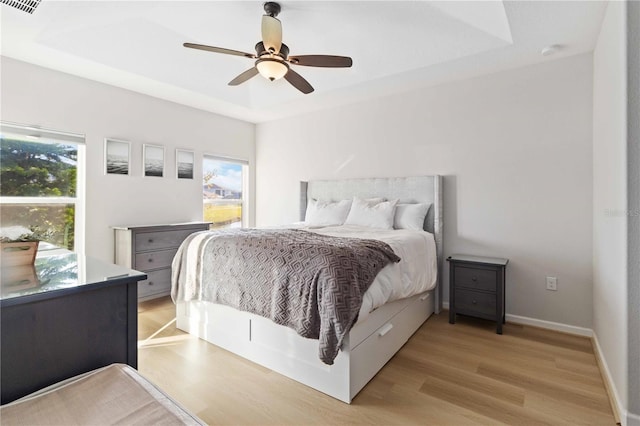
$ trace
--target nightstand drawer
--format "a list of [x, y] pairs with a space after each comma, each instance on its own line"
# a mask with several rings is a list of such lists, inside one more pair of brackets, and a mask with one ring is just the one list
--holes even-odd
[[158, 232], [139, 233], [135, 235], [135, 248], [136, 252], [152, 250], [157, 250], [169, 248], [178, 248], [187, 236], [200, 230], [187, 229], [189, 230], [157, 231]]
[[477, 267], [471, 268], [460, 266], [455, 266], [454, 270], [456, 287], [461, 287], [495, 292], [497, 283], [497, 271], [494, 269], [482, 269]]
[[492, 293], [485, 293], [459, 289], [455, 289], [455, 304], [457, 312], [463, 314], [479, 314], [485, 317], [494, 318], [496, 315], [496, 295]]
[[138, 299], [143, 297], [162, 292], [169, 292], [171, 285], [171, 269], [163, 269], [156, 271], [148, 272], [147, 275], [148, 279], [138, 282]]
[[173, 259], [178, 249], [173, 249], [171, 250], [164, 250], [160, 251], [136, 254], [135, 259], [135, 269], [144, 271], [169, 267], [171, 266]]

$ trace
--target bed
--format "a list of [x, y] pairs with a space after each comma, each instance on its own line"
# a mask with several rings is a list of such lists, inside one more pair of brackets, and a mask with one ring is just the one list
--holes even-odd
[[144, 378], [133, 368], [124, 364], [113, 364], [60, 382], [8, 404], [0, 406], [0, 416], [4, 425], [23, 425], [52, 424], [56, 425], [89, 424], [104, 425], [108, 424], [199, 425], [204, 424]]
[[300, 202], [300, 218], [304, 221], [310, 200], [345, 200], [357, 197], [364, 199], [380, 198], [386, 200], [398, 199], [400, 203], [424, 203], [431, 204], [423, 224], [423, 230], [431, 234], [434, 242], [436, 273], [433, 289], [386, 303], [366, 315], [359, 314], [359, 318], [341, 342], [339, 351], [330, 366], [318, 359], [318, 341], [301, 337], [292, 329], [276, 324], [267, 318], [219, 304], [198, 300], [176, 301], [178, 328], [340, 400], [349, 403], [424, 322], [433, 313], [439, 313], [441, 308], [441, 280], [443, 240], [442, 180], [440, 176], [424, 176], [420, 177], [301, 181]]

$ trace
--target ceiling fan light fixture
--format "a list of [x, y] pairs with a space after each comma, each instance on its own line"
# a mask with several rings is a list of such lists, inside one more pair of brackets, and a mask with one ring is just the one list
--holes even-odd
[[271, 58], [261, 58], [256, 61], [256, 67], [261, 75], [267, 79], [271, 81], [277, 80], [285, 76], [289, 70], [289, 66], [283, 61], [277, 59]]

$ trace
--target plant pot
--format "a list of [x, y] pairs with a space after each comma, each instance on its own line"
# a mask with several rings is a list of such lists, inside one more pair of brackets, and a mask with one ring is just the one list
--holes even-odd
[[33, 265], [36, 257], [39, 241], [33, 242], [20, 242], [0, 243], [1, 252], [0, 263], [2, 267], [24, 265]]

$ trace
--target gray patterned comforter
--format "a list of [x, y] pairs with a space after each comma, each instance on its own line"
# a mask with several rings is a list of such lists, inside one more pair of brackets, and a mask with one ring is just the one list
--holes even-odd
[[319, 339], [319, 358], [326, 364], [332, 364], [344, 339], [357, 319], [365, 292], [383, 267], [400, 259], [386, 243], [380, 241], [326, 236], [302, 230], [286, 229], [236, 229], [195, 233], [188, 237], [179, 249], [173, 261], [172, 284], [172, 296], [174, 301], [202, 300], [226, 305], [271, 319], [276, 323], [292, 328], [302, 337]]

